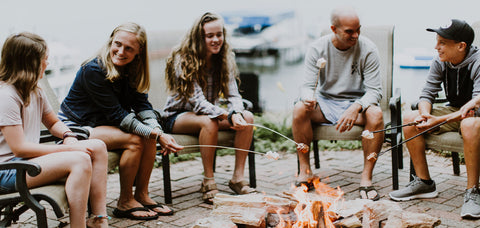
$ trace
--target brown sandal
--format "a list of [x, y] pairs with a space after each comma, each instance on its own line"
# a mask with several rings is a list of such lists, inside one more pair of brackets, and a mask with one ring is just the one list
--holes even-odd
[[[240, 181], [241, 182], [233, 183], [230, 179], [229, 183], [229, 187], [237, 194], [240, 195], [252, 193], [257, 192], [256, 189], [250, 187], [248, 182], [244, 180]], [[243, 190], [245, 186], [249, 187], [245, 190]]]
[[214, 183], [205, 185], [202, 181], [200, 192], [203, 193], [202, 198], [203, 201], [208, 204], [213, 204], [213, 199], [217, 193], [211, 193], [211, 191], [218, 190], [217, 185]]

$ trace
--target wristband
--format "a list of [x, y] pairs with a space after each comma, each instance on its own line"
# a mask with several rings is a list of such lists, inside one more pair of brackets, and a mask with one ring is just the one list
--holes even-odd
[[71, 131], [68, 131], [64, 132], [62, 140], [63, 139], [64, 139], [68, 137], [72, 137], [77, 138], [77, 134]]

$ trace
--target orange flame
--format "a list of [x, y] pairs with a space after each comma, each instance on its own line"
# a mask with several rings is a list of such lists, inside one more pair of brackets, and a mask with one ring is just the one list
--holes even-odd
[[[324, 211], [319, 215], [323, 216], [323, 220], [326, 227], [334, 228], [333, 222], [336, 220], [336, 215], [335, 211], [338, 205], [339, 201], [343, 200], [344, 192], [339, 187], [333, 188], [324, 183], [320, 182], [320, 178], [315, 178], [313, 182], [316, 194], [308, 193], [308, 189], [307, 186], [303, 185], [295, 189], [293, 196], [298, 200], [298, 203], [294, 210], [297, 220], [291, 227], [295, 228], [306, 227], [317, 227], [319, 217], [313, 213], [319, 209], [317, 208], [320, 204]], [[275, 227], [280, 228], [290, 227], [288, 223], [283, 220], [280, 215], [280, 223]]]

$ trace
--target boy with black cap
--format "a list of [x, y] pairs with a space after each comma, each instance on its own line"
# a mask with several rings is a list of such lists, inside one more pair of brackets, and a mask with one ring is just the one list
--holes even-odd
[[[479, 187], [480, 135], [472, 130], [476, 122], [480, 122], [480, 118], [468, 116], [462, 117], [461, 108], [476, 95], [480, 94], [480, 52], [478, 48], [471, 45], [474, 39], [474, 31], [464, 20], [452, 19], [450, 25], [436, 29], [427, 28], [428, 31], [437, 33], [437, 43], [435, 48], [439, 54], [432, 62], [426, 83], [421, 93], [418, 105], [418, 111], [413, 111], [405, 115], [403, 121], [407, 123], [415, 121], [420, 124], [403, 128], [405, 138], [409, 138], [448, 119], [448, 123], [429, 133], [436, 134], [451, 131], [460, 131], [463, 136], [465, 157], [468, 182], [461, 213], [462, 217], [480, 218], [480, 194]], [[392, 200], [403, 201], [419, 198], [433, 198], [438, 195], [434, 182], [430, 177], [425, 152], [425, 139], [421, 136], [406, 143], [409, 152], [417, 175], [407, 186], [406, 188], [391, 192], [389, 195]], [[434, 99], [442, 89], [441, 83], [449, 105], [442, 107], [433, 107]], [[479, 133], [480, 126], [476, 129]]]

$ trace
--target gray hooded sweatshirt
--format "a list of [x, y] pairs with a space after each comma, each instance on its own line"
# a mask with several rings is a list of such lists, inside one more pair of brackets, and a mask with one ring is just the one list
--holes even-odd
[[426, 101], [432, 104], [440, 91], [442, 91], [441, 84], [443, 83], [445, 94], [450, 106], [457, 107], [461, 107], [475, 96], [480, 93], [480, 52], [478, 48], [472, 45], [465, 59], [459, 64], [455, 66], [449, 62], [442, 62], [437, 55], [432, 62], [426, 82], [420, 96], [420, 101]]

